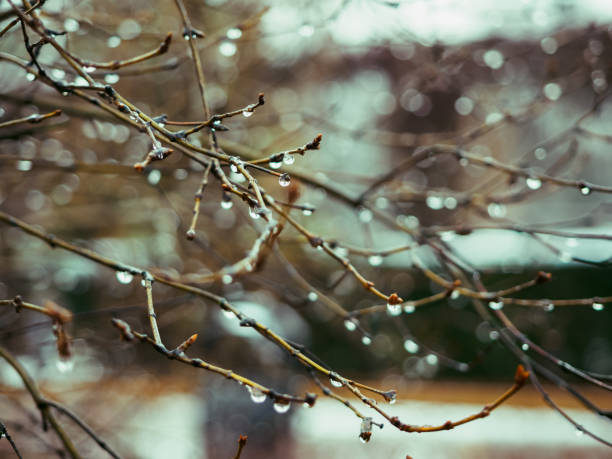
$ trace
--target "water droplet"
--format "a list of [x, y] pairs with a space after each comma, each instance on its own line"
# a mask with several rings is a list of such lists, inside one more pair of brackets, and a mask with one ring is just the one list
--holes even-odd
[[414, 354], [418, 352], [419, 350], [419, 346], [416, 342], [411, 339], [406, 339], [403, 344], [405, 350], [409, 353]]
[[95, 71], [97, 69], [93, 66], [87, 66], [83, 68], [86, 73], [91, 73]]
[[492, 341], [496, 341], [499, 337], [499, 332], [495, 330], [489, 332], [489, 339]]
[[248, 118], [252, 116], [254, 112], [252, 111], [244, 110], [243, 109], [242, 114], [245, 118]]
[[452, 291], [450, 298], [453, 300], [455, 300], [459, 298], [461, 294], [460, 293], [459, 291], [455, 290]]
[[122, 284], [127, 284], [131, 283], [133, 279], [133, 275], [129, 272], [123, 271], [117, 271], [116, 273], [116, 277], [118, 281]]
[[227, 285], [232, 283], [233, 281], [233, 277], [229, 274], [224, 274], [221, 279], [223, 284]]
[[[281, 157], [279, 161], [269, 161], [269, 167], [272, 169], [278, 169], [281, 167], [283, 163], [282, 159]], [[276, 158], [274, 159], [278, 159], [280, 158]]]
[[373, 216], [372, 212], [368, 209], [364, 208], [359, 211], [359, 220], [364, 223], [368, 223], [368, 222], [372, 221]]
[[318, 295], [316, 292], [312, 291], [308, 293], [308, 299], [310, 302], [314, 302], [317, 301], [318, 297]]
[[541, 147], [539, 147], [534, 150], [534, 157], [539, 160], [543, 160], [546, 158], [547, 154], [547, 150]]
[[391, 392], [388, 396], [388, 403], [391, 404], [395, 404], [397, 401], [397, 396], [396, 392]]
[[393, 304], [387, 303], [386, 307], [388, 315], [392, 316], [396, 316], [400, 315], [402, 311], [402, 307], [401, 304]]
[[590, 195], [592, 191], [590, 187], [586, 185], [584, 185], [580, 187], [580, 193], [585, 196]]
[[403, 309], [406, 314], [412, 314], [416, 310], [416, 306], [414, 304], [410, 303], [406, 303]]
[[330, 376], [330, 381], [331, 385], [338, 388], [343, 386], [343, 383], [337, 379], [333, 378], [335, 377]]
[[32, 73], [28, 72], [26, 75], [26, 79], [29, 81], [34, 81], [36, 79], [36, 75]]
[[287, 165], [292, 165], [295, 161], [294, 155], [292, 154], [285, 154], [283, 158], [283, 162]]
[[353, 331], [356, 330], [358, 323], [357, 319], [353, 318], [352, 318], [344, 320], [344, 324], [345, 328], [349, 331]]
[[188, 240], [193, 240], [195, 238], [196, 234], [196, 233], [193, 229], [190, 229], [186, 232], [186, 236]]
[[575, 435], [578, 436], [582, 436], [584, 433], [581, 427], [577, 427], [575, 431]]
[[533, 190], [535, 190], [539, 189], [542, 185], [542, 183], [540, 179], [534, 177], [530, 177], [526, 179], [526, 183], [527, 187]]
[[360, 442], [364, 443], [364, 444], [368, 442], [368, 441], [367, 437], [360, 435], [359, 438]]
[[159, 182], [161, 178], [162, 174], [159, 170], [155, 169], [148, 174], [147, 180], [149, 184], [153, 185], [157, 185]]
[[366, 417], [362, 419], [360, 430], [362, 434], [365, 433], [370, 433], [372, 430], [372, 418], [370, 417]]
[[20, 171], [27, 171], [31, 170], [32, 166], [32, 162], [27, 160], [19, 160], [16, 165], [16, 169]]
[[230, 57], [235, 55], [237, 51], [237, 47], [236, 44], [230, 41], [223, 41], [219, 46], [219, 50], [220, 54], [226, 57]]
[[247, 386], [247, 389], [250, 393], [251, 400], [255, 403], [259, 404], [264, 402], [267, 396], [264, 392], [257, 388], [254, 388], [250, 386]]
[[504, 56], [500, 51], [493, 49], [486, 51], [483, 55], [483, 59], [485, 64], [489, 67], [493, 69], [498, 69], [502, 67], [504, 63]]
[[593, 310], [596, 311], [601, 311], [604, 309], [604, 305], [602, 303], [598, 302], [593, 302], [592, 307]]
[[289, 175], [289, 174], [284, 173], [279, 176], [279, 182], [280, 186], [285, 187], [289, 186], [291, 179]]
[[544, 310], [547, 312], [551, 312], [554, 311], [555, 307], [554, 304], [550, 303], [549, 303], [544, 306]]
[[546, 54], [551, 55], [555, 54], [558, 48], [558, 44], [557, 40], [553, 37], [545, 37], [540, 41], [540, 45], [542, 49]]
[[501, 310], [504, 306], [504, 305], [503, 301], [490, 301], [489, 304], [489, 308], [493, 310]]
[[224, 196], [220, 204], [221, 208], [225, 209], [227, 210], [232, 208], [233, 204], [233, 201], [229, 197], [228, 195], [227, 200]]
[[488, 214], [493, 218], [503, 218], [506, 214], [506, 207], [504, 204], [496, 203], [490, 203], [488, 207], [487, 208]]
[[430, 209], [435, 210], [439, 210], [443, 208], [444, 206], [444, 199], [439, 196], [431, 195], [426, 198], [426, 204]]
[[109, 73], [104, 76], [104, 79], [105, 83], [110, 84], [114, 84], [118, 82], [120, 78], [118, 74], [114, 73]]
[[235, 40], [241, 38], [243, 31], [239, 28], [234, 27], [227, 30], [226, 35], [227, 39]]
[[277, 401], [278, 402], [274, 402], [273, 407], [276, 412], [280, 414], [283, 414], [289, 411], [290, 407], [290, 403]]
[[426, 363], [433, 366], [437, 365], [439, 360], [437, 356], [434, 354], [428, 354], [425, 358]]
[[64, 373], [72, 371], [74, 366], [74, 360], [70, 359], [64, 360], [66, 359], [58, 359], [56, 363], [56, 367], [60, 373]]
[[121, 38], [117, 36], [110, 36], [107, 40], [107, 47], [111, 48], [115, 48], [119, 46], [121, 42]]
[[552, 101], [556, 101], [557, 100], [561, 97], [562, 93], [562, 91], [561, 86], [556, 83], [549, 83], [545, 85], [543, 90], [545, 97]]
[[313, 210], [310, 208], [306, 208], [302, 209], [302, 214], [305, 216], [311, 216], [313, 214]]
[[260, 215], [258, 211], [258, 208], [249, 207], [249, 211], [248, 211], [251, 218], [255, 220], [260, 218]]
[[381, 265], [383, 261], [383, 257], [379, 255], [371, 255], [368, 259], [369, 264], [372, 266], [379, 266]]
[[363, 345], [369, 346], [372, 342], [372, 340], [370, 336], [364, 335], [361, 340]]
[[523, 343], [521, 347], [522, 350], [526, 352], [527, 351], [529, 350], [529, 345], [527, 343]]

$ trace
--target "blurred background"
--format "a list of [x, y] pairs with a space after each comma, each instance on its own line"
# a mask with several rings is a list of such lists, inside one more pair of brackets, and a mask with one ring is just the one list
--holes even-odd
[[[206, 97], [213, 113], [220, 114], [254, 104], [262, 91], [267, 102], [252, 113], [223, 120], [228, 131], [217, 133], [222, 149], [247, 161], [294, 149], [323, 134], [321, 149], [286, 157], [280, 170], [293, 176], [290, 188], [281, 187], [276, 176], [257, 171], [257, 182], [279, 201], [288, 201], [288, 189], [299, 195], [292, 216], [314, 234], [331, 242], [379, 289], [411, 301], [443, 291], [414, 267], [410, 251], [388, 252], [413, 240], [388, 222], [422, 231], [477, 268], [490, 291], [507, 288], [533, 278], [540, 269], [553, 273], [551, 281], [520, 293], [519, 297], [542, 300], [542, 308], [508, 307], [506, 313], [523, 333], [554, 355], [594, 374], [612, 374], [612, 308], [573, 306], [550, 309], [548, 300], [610, 296], [610, 241], [511, 230], [517, 226], [570, 233], [610, 235], [610, 197], [590, 189], [589, 184], [611, 185], [609, 77], [612, 71], [612, 5], [602, 0], [529, 2], [344, 0], [314, 2], [185, 0], [193, 26], [207, 34], [197, 42], [206, 78]], [[16, 355], [47, 395], [73, 408], [125, 457], [234, 457], [238, 434], [250, 436], [242, 458], [369, 457], [609, 457], [611, 450], [578, 431], [548, 408], [531, 385], [486, 418], [445, 433], [402, 434], [387, 423], [366, 446], [359, 442], [360, 420], [343, 405], [321, 395], [312, 409], [293, 406], [285, 415], [274, 412], [271, 402], [253, 404], [246, 390], [231, 381], [166, 359], [147, 346], [122, 342], [109, 320], [117, 316], [144, 333], [148, 328], [145, 291], [137, 279], [61, 250], [4, 223], [0, 225], [0, 299], [22, 298], [38, 305], [51, 300], [71, 311], [72, 358], [59, 358], [50, 320], [32, 312], [0, 308], [0, 343]], [[17, 26], [0, 38], [0, 123], [60, 108], [63, 115], [38, 123], [0, 128], [0, 209], [56, 236], [121, 262], [175, 276], [214, 273], [245, 256], [264, 226], [238, 198], [223, 202], [220, 182], [213, 177], [205, 191], [194, 241], [185, 238], [204, 168], [177, 151], [139, 173], [132, 167], [150, 151], [150, 137], [73, 95], [63, 96], [5, 57], [11, 55], [27, 60], [21, 30]], [[217, 280], [197, 285], [229, 299], [241, 311], [308, 349], [341, 375], [398, 392], [398, 402], [387, 410], [412, 424], [437, 424], [477, 412], [510, 386], [517, 360], [498, 340], [498, 332], [476, 312], [469, 299], [455, 295], [394, 317], [384, 310], [359, 316], [359, 326], [347, 326], [328, 301], [353, 311], [381, 304], [336, 262], [287, 225], [260, 269], [226, 283]], [[47, 0], [40, 15], [49, 30], [68, 32], [55, 38], [74, 54], [94, 62], [126, 59], [156, 48], [169, 31], [174, 37], [167, 53], [136, 65], [111, 71], [92, 68], [93, 79], [112, 86], [144, 113], [174, 121], [205, 121], [181, 19], [174, 2]], [[189, 353], [286, 393], [320, 392], [302, 366], [252, 330], [225, 316], [218, 306], [156, 282], [153, 292], [162, 338], [172, 348], [194, 333], [200, 334]], [[0, 362], [0, 417], [26, 457], [48, 457], [56, 439], [40, 428], [40, 416], [14, 370]], [[424, 147], [436, 144], [457, 145], [474, 156], [530, 171], [532, 178], [444, 155], [427, 158], [385, 182], [376, 181]], [[593, 432], [609, 438], [610, 424], [555, 387], [545, 386], [554, 399]], [[39, 59], [53, 80], [84, 83], [50, 46], [42, 46]], [[601, 408], [611, 410], [609, 393], [558, 371]], [[106, 456], [89, 438], [68, 427], [86, 458]], [[559, 186], [536, 177], [545, 175], [585, 182], [576, 188]], [[428, 247], [417, 251], [434, 271], [445, 272]], [[14, 19], [9, 3], [0, 0], [0, 29]], [[209, 145], [205, 131], [188, 137], [194, 145]], [[0, 452], [10, 457], [8, 443], [0, 441]], [[234, 183], [245, 179], [224, 168]]]

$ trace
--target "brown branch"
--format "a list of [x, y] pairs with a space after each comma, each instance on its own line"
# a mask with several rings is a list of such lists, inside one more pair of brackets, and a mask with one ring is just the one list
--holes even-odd
[[245, 446], [247, 442], [248, 436], [244, 436], [240, 435], [238, 441], [238, 448], [236, 453], [234, 457], [234, 459], [239, 459]]

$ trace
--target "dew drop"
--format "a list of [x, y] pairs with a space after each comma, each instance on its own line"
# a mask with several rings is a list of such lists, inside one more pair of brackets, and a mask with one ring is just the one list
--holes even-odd
[[351, 318], [352, 319], [347, 319], [344, 321], [344, 325], [347, 330], [350, 331], [355, 331], [357, 327], [358, 323], [357, 319]]
[[20, 171], [27, 171], [31, 170], [32, 166], [32, 162], [27, 160], [19, 160], [16, 165], [16, 169]]
[[253, 388], [247, 385], [247, 389], [250, 393], [251, 400], [255, 403], [259, 404], [264, 402], [267, 396], [264, 392], [257, 388]]
[[295, 161], [294, 155], [290, 154], [285, 154], [283, 160], [283, 162], [287, 165], [292, 165]]
[[120, 78], [118, 74], [114, 73], [109, 73], [104, 76], [104, 79], [105, 83], [110, 84], [114, 84], [118, 82]]
[[590, 195], [592, 191], [590, 187], [586, 185], [580, 187], [580, 193], [585, 196]]
[[419, 350], [419, 346], [414, 340], [410, 339], [406, 339], [403, 344], [405, 350], [409, 353], [414, 354], [418, 352]]
[[453, 300], [455, 300], [459, 298], [461, 294], [460, 293], [459, 291], [455, 290], [452, 291], [450, 298]]
[[592, 307], [593, 310], [596, 311], [601, 311], [604, 309], [604, 305], [602, 303], [598, 302], [593, 302]]
[[584, 432], [583, 432], [582, 428], [576, 428], [575, 433], [576, 436], [583, 436]]
[[279, 185], [283, 187], [285, 187], [289, 186], [291, 179], [289, 175], [290, 174], [283, 173], [279, 178]]
[[397, 396], [396, 392], [393, 392], [389, 394], [388, 399], [388, 403], [391, 404], [395, 404], [397, 401]]
[[534, 157], [539, 160], [543, 160], [546, 158], [547, 154], [547, 150], [541, 147], [539, 147], [534, 150]]
[[432, 366], [433, 366], [437, 365], [439, 360], [437, 356], [434, 354], [428, 354], [425, 358], [426, 363]]
[[91, 73], [95, 71], [96, 69], [95, 67], [91, 66], [87, 66], [82, 69], [87, 73]]
[[74, 360], [70, 359], [66, 360], [62, 359], [58, 359], [56, 363], [56, 367], [60, 373], [66, 373], [72, 371], [74, 366]]
[[338, 388], [343, 386], [343, 383], [340, 381], [330, 376], [330, 381], [331, 385]]
[[228, 196], [227, 199], [224, 197], [221, 202], [220, 204], [221, 208], [226, 210], [231, 209], [233, 205], [233, 201]]
[[249, 214], [251, 218], [255, 220], [260, 218], [260, 214], [258, 211], [259, 209], [257, 208], [249, 207]]
[[[278, 169], [282, 166], [283, 162], [282, 159], [279, 161], [269, 161], [269, 167], [272, 169]], [[277, 159], [276, 157], [275, 159]]]
[[[237, 51], [237, 46], [233, 42], [227, 41], [223, 41], [219, 46], [219, 50], [220, 54], [226, 57], [230, 57], [235, 55]], [[243, 114], [244, 116], [244, 111]]]
[[372, 342], [372, 340], [370, 336], [364, 335], [361, 340], [363, 345], [369, 346]]
[[545, 304], [544, 309], [546, 312], [550, 312], [554, 311], [555, 308], [554, 304], [550, 303], [546, 305]]
[[415, 305], [411, 303], [406, 303], [408, 304], [405, 304], [403, 309], [406, 314], [412, 314], [416, 310], [416, 306]]
[[534, 177], [530, 177], [526, 179], [526, 183], [527, 187], [533, 190], [537, 190], [537, 189], [541, 188], [542, 184], [541, 180], [537, 178]]
[[316, 292], [312, 291], [308, 293], [308, 299], [310, 302], [314, 302], [317, 301], [318, 297], [318, 295]]
[[304, 207], [306, 208], [302, 209], [302, 214], [305, 216], [310, 216], [314, 213], [313, 212], [312, 208], [308, 208]]
[[372, 221], [373, 216], [372, 212], [368, 209], [364, 208], [359, 211], [359, 220], [364, 223], [367, 223]]
[[500, 310], [504, 307], [504, 303], [501, 301], [490, 301], [489, 304], [489, 308], [493, 310]]
[[226, 33], [226, 37], [229, 39], [234, 40], [241, 38], [242, 34], [242, 30], [239, 28], [234, 27], [229, 29], [228, 29]]
[[254, 112], [252, 111], [244, 110], [243, 109], [242, 114], [245, 118], [248, 118], [252, 116]]
[[155, 169], [148, 174], [147, 179], [148, 183], [152, 185], [156, 185], [160, 182], [162, 174], [159, 170]]
[[278, 414], [283, 414], [289, 411], [290, 407], [290, 403], [282, 402], [278, 401], [273, 404], [274, 411], [275, 410]]
[[388, 315], [393, 316], [397, 316], [401, 314], [402, 312], [402, 308], [401, 304], [393, 304], [387, 303], [386, 307]]
[[28, 72], [26, 75], [26, 79], [29, 81], [34, 81], [36, 78], [35, 74]]
[[224, 274], [221, 279], [223, 284], [227, 285], [232, 283], [233, 279], [233, 277], [229, 274]]
[[522, 344], [521, 349], [526, 352], [527, 351], [529, 350], [529, 345], [527, 343], [523, 343], [525, 344]]
[[118, 281], [122, 284], [128, 284], [132, 282], [134, 276], [130, 273], [125, 271], [117, 271], [116, 273], [116, 277]]
[[383, 257], [379, 255], [371, 255], [368, 259], [369, 264], [372, 266], [379, 266], [381, 265], [383, 261]]

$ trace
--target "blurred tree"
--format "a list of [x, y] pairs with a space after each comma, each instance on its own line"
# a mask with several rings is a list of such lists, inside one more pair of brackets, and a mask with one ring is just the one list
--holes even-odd
[[[173, 426], [193, 430], [167, 447], [176, 455], [231, 456], [239, 434], [248, 433], [236, 456], [288, 457], [288, 441], [297, 436], [280, 415], [296, 404], [316, 408], [317, 396], [337, 400], [356, 415], [355, 432], [366, 443], [385, 423], [407, 433], [446, 430], [487, 416], [528, 382], [578, 431], [609, 447], [611, 442], [577, 421], [549, 396], [546, 382], [565, 390], [587, 409], [609, 420], [611, 411], [585, 392], [587, 384], [609, 392], [612, 364], [610, 267], [609, 184], [611, 33], [608, 25], [564, 25], [587, 16], [561, 1], [544, 11], [528, 4], [507, 10], [446, 5], [444, 11], [416, 2], [347, 1], [327, 2], [132, 2], [14, 1], [0, 2], [0, 245], [0, 302], [3, 405], [0, 432], [13, 441], [0, 447], [33, 457], [51, 454], [162, 457], [171, 453], [128, 427], [153, 422], [142, 398], [163, 405], [166, 393]], [[436, 377], [507, 381], [509, 389], [478, 412], [430, 426], [395, 416], [392, 404], [410, 380]], [[197, 415], [179, 393], [195, 393], [206, 400], [206, 415]], [[43, 434], [31, 400], [57, 436]], [[206, 446], [196, 440], [200, 425], [206, 425]], [[66, 407], [74, 405], [87, 423]]]

